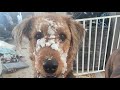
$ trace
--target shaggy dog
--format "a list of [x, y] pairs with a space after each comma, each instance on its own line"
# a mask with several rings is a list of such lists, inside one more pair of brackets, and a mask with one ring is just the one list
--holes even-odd
[[0, 76], [2, 73], [2, 64], [1, 59], [3, 58], [3, 54], [0, 53]]
[[120, 49], [116, 50], [110, 55], [110, 56], [107, 62], [105, 72], [105, 77], [108, 78], [120, 78]]
[[35, 16], [31, 17], [24, 20], [18, 25], [14, 28], [13, 32], [14, 38], [17, 44], [18, 47], [20, 43], [21, 44], [23, 35], [24, 36], [27, 37], [30, 42], [29, 44], [30, 46], [30, 53], [31, 53], [30, 57], [33, 62], [33, 64], [35, 71], [35, 77], [44, 78], [61, 78], [74, 77], [72, 70], [73, 62], [73, 60], [75, 60], [76, 55], [79, 49], [80, 43], [84, 34], [84, 30], [82, 26], [81, 26], [79, 22], [77, 22], [71, 18], [72, 17], [66, 15], [52, 14], [45, 14], [47, 15]]

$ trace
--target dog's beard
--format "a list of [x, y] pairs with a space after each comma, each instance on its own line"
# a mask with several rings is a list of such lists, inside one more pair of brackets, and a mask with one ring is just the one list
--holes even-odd
[[[38, 39], [37, 41], [36, 48], [34, 52], [34, 55], [38, 56], [36, 54], [39, 52], [41, 52], [42, 55], [41, 49], [44, 48], [48, 47], [52, 49], [50, 50], [54, 50], [58, 52], [59, 52], [60, 59], [63, 64], [62, 70], [61, 74], [64, 74], [67, 70], [67, 60], [68, 50], [65, 52], [64, 53], [61, 47], [60, 49], [60, 45], [59, 42], [56, 42], [56, 44], [54, 39], [48, 40], [48, 41], [47, 43], [45, 38], [41, 38], [43, 39]], [[41, 76], [39, 77], [43, 77], [45, 76]], [[63, 75], [60, 76], [63, 77]], [[46, 55], [45, 57], [47, 57]], [[51, 57], [53, 57], [52, 55]], [[52, 75], [51, 77], [53, 77]], [[55, 75], [54, 77], [56, 77]], [[49, 77], [49, 76], [48, 75], [48, 77]]]
[[[60, 59], [59, 60], [60, 60], [60, 62], [62, 62], [63, 65], [62, 65], [62, 67], [60, 67], [61, 69], [59, 75], [57, 76], [57, 75], [48, 74], [48, 75], [44, 73], [43, 75], [42, 74], [38, 74], [38, 78], [59, 78], [60, 77], [60, 78], [64, 78], [65, 76], [64, 75], [67, 70], [67, 54], [68, 54], [68, 52], [64, 53], [63, 52], [59, 52]], [[42, 73], [42, 71], [44, 71], [44, 70], [42, 70], [43, 68], [37, 67], [38, 64], [40, 63], [38, 61], [37, 58], [36, 59], [35, 61], [37, 61], [35, 62], [35, 67], [37, 72], [38, 71], [38, 73]], [[56, 58], [54, 56], [49, 56], [49, 57]], [[36, 57], [37, 57], [37, 56]], [[44, 57], [44, 56], [43, 56]], [[46, 57], [47, 57], [47, 56]], [[41, 57], [40, 57], [41, 58]], [[39, 60], [40, 60], [40, 59]], [[42, 60], [42, 59], [41, 59]], [[59, 65], [58, 65], [59, 66]], [[61, 65], [60, 66], [61, 66]]]
[[[48, 32], [49, 38], [48, 36], [44, 36], [43, 38], [37, 40], [36, 47], [35, 52], [34, 50], [34, 55], [38, 56], [36, 54], [39, 52], [41, 52], [41, 54], [43, 54], [42, 51], [41, 50], [42, 48], [46, 48], [47, 50], [46, 46], [47, 47], [51, 48], [51, 50], [54, 50], [60, 54], [58, 55], [60, 59], [60, 63], [61, 61], [63, 63], [63, 67], [60, 68], [62, 68], [60, 77], [64, 77], [64, 74], [67, 70], [67, 61], [68, 51], [67, 49], [64, 53], [63, 50], [60, 46], [60, 41], [58, 37], [60, 36], [56, 35], [56, 32], [58, 31], [56, 31], [58, 27], [63, 27], [63, 24], [61, 23], [55, 23], [54, 21], [47, 19], [44, 20], [48, 23], [45, 24], [48, 24], [48, 29], [47, 34]], [[49, 75], [51, 76], [42, 76], [45, 77], [57, 77], [55, 76]], [[39, 32], [41, 32], [41, 27], [40, 30]], [[54, 56], [53, 58], [55, 58]], [[41, 75], [40, 77], [42, 77]]]
[[[36, 61], [35, 64], [36, 71], [38, 71], [38, 78], [64, 78], [65, 77], [64, 74], [67, 70], [67, 61], [66, 63], [67, 59], [67, 53], [62, 53], [58, 54], [60, 55], [60, 63], [61, 61], [63, 65], [61, 65], [63, 66], [59, 68], [61, 68], [60, 74], [57, 76], [58, 75], [46, 74], [41, 75], [43, 74], [39, 74], [42, 72], [40, 71], [44, 71], [40, 69], [42, 68], [38, 68], [37, 65], [38, 64], [39, 64], [37, 60], [34, 61]], [[53, 58], [54, 58], [54, 57], [53, 56]], [[59, 66], [59, 65], [58, 64], [58, 66]]]
[[39, 74], [37, 74], [36, 78], [65, 78], [65, 76], [63, 74], [59, 76], [58, 77], [53, 75], [49, 75], [43, 76]]

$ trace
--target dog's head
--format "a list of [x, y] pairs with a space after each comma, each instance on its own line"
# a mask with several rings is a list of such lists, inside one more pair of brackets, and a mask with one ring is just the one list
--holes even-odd
[[36, 70], [40, 77], [66, 77], [66, 76], [72, 69], [73, 60], [75, 60], [75, 57], [79, 47], [80, 41], [81, 41], [84, 34], [84, 30], [81, 25], [70, 17], [56, 14], [46, 14], [48, 15], [40, 16], [35, 16], [22, 21], [22, 23], [16, 26], [13, 31], [14, 33], [14, 38], [18, 45], [19, 44], [22, 42], [22, 37], [25, 36], [27, 37], [30, 42], [30, 49], [32, 57], [33, 58], [35, 62], [35, 66]]

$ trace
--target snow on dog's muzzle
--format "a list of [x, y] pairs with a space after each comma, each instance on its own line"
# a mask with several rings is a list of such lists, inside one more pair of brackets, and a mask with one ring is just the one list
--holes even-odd
[[64, 47], [63, 49], [64, 43], [67, 37], [66, 36], [64, 33], [65, 32], [58, 32], [57, 30], [62, 27], [62, 26], [64, 26], [59, 23], [55, 23], [55, 22], [51, 20], [45, 19], [46, 23], [44, 24], [49, 26], [46, 28], [48, 28], [47, 32], [43, 32], [40, 28], [36, 35], [37, 36], [36, 39], [36, 45], [35, 49], [34, 54], [36, 57], [36, 68], [37, 68], [36, 70], [41, 73], [44, 77], [55, 77], [56, 74], [57, 76], [61, 74], [61, 75], [65, 73], [67, 70], [67, 57], [69, 48], [65, 49]]

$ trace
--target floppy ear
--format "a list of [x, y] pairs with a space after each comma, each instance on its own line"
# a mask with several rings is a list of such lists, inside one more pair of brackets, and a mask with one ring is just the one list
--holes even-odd
[[83, 38], [85, 31], [81, 24], [78, 22], [70, 18], [68, 18], [67, 21], [71, 34], [71, 42], [70, 46], [71, 44], [68, 54], [68, 61], [67, 61], [69, 69], [71, 66], [72, 68], [73, 60], [75, 60], [77, 52], [78, 52], [80, 45], [80, 44], [83, 39]]
[[23, 36], [27, 37], [30, 41], [30, 33], [32, 29], [31, 26], [32, 28], [32, 19], [30, 18], [26, 18], [28, 19], [25, 19], [19, 24], [15, 27], [14, 28], [12, 32], [13, 37], [15, 42], [18, 48], [19, 47], [21, 46], [21, 44]]
[[69, 48], [75, 52], [77, 52], [79, 49], [80, 44], [83, 39], [83, 38], [85, 31], [81, 24], [79, 22], [75, 21], [71, 21], [70, 29], [71, 33], [71, 48]]

